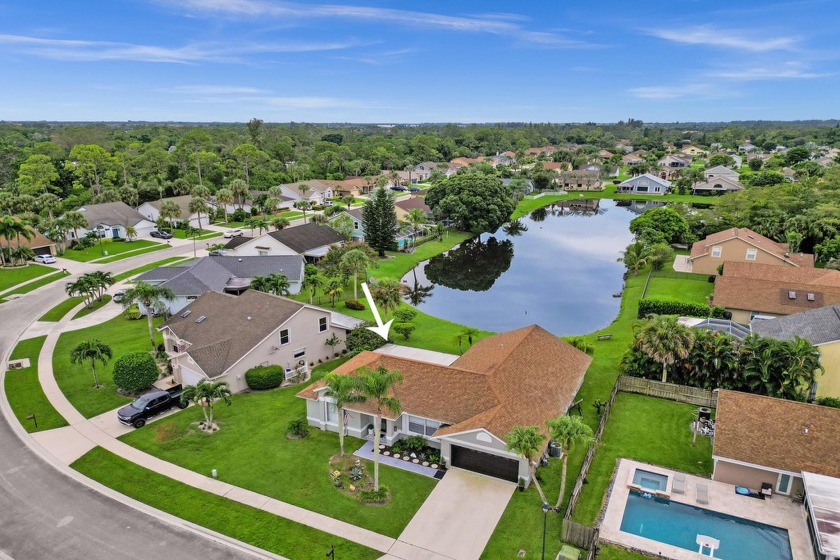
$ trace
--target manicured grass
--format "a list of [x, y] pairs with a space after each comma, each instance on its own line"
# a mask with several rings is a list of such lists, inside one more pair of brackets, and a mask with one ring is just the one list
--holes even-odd
[[182, 256], [168, 258], [141, 266], [114, 276], [115, 281], [121, 281], [152, 269], [174, 263], [174, 262], [184, 260]]
[[705, 304], [714, 291], [714, 284], [708, 282], [708, 276], [688, 273], [672, 273], [678, 274], [678, 278], [663, 277], [655, 275], [651, 277], [645, 297], [650, 298]]
[[143, 248], [143, 249], [132, 252], [126, 252], [119, 254], [96, 260], [95, 262], [105, 264], [114, 262], [144, 254], [162, 250], [169, 247], [165, 244], [156, 244], [155, 246]]
[[[213, 230], [201, 230], [201, 232], [196, 236], [196, 240], [201, 240], [221, 236], [222, 232], [217, 231]], [[172, 231], [174, 238], [181, 239], [192, 239], [192, 236], [187, 236], [187, 230], [176, 229]]]
[[20, 295], [28, 293], [62, 278], [66, 276], [61, 270], [52, 274], [48, 274], [18, 288], [12, 290], [3, 294], [4, 298], [13, 295]]
[[696, 414], [697, 406], [647, 396], [620, 392], [617, 396], [606, 428], [588, 475], [589, 483], [585, 486], [574, 512], [574, 519], [580, 523], [593, 524], [601, 508], [607, 487], [618, 458], [629, 458], [703, 476], [709, 476], [712, 471], [711, 443], [709, 437], [697, 436], [696, 446], [692, 447], [692, 435], [690, 425]]
[[597, 556], [597, 560], [650, 560], [651, 556], [635, 553], [619, 547], [605, 544], [600, 546], [599, 552]]
[[[87, 249], [82, 250], [68, 249], [62, 257], [80, 262], [87, 262], [112, 255], [118, 255], [127, 252], [157, 246], [165, 247], [165, 245], [146, 240], [140, 240], [116, 242], [109, 239], [103, 239], [101, 242]], [[105, 252], [109, 253], [106, 256]]]
[[318, 530], [198, 489], [168, 478], [123, 459], [97, 446], [75, 462], [71, 466], [81, 473], [132, 498], [191, 522], [255, 546], [289, 558], [300, 559], [323, 559], [326, 550], [334, 545], [336, 558], [371, 560], [380, 557], [382, 553]]
[[[16, 417], [23, 427], [30, 433], [67, 426], [67, 422], [53, 407], [45, 395], [38, 380], [38, 358], [46, 337], [42, 336], [21, 341], [12, 352], [10, 359], [14, 360], [24, 358], [30, 358], [30, 368], [7, 371], [5, 375], [5, 390], [12, 409]], [[28, 419], [26, 417], [34, 414], [36, 419]], [[37, 427], [34, 425], [37, 419]]]
[[[392, 537], [397, 537], [437, 483], [433, 479], [381, 465], [380, 470], [381, 483], [392, 491], [393, 499], [387, 506], [365, 505], [333, 488], [328, 475], [328, 459], [339, 451], [338, 434], [312, 428], [308, 437], [301, 440], [288, 440], [285, 435], [288, 423], [294, 419], [305, 417], [305, 401], [295, 396], [304, 386], [298, 386], [277, 390], [234, 395], [231, 406], [218, 406], [217, 417], [221, 430], [211, 435], [199, 432], [194, 425], [202, 416], [201, 411], [192, 407], [121, 437], [123, 441], [142, 450], [189, 469], [206, 474], [213, 468], [218, 470], [219, 479]], [[317, 369], [312, 376], [315, 380], [341, 362], [333, 361]], [[345, 438], [346, 450], [351, 453], [363, 443], [357, 438]]]
[[57, 270], [51, 267], [35, 264], [28, 264], [30, 265], [19, 267], [0, 267], [0, 292], [7, 290], [19, 284], [39, 277], [49, 273], [53, 273]]
[[[150, 345], [146, 320], [126, 320], [121, 315], [104, 323], [83, 329], [63, 333], [59, 339], [53, 357], [54, 374], [61, 390], [78, 411], [87, 418], [103, 413], [123, 405], [132, 400], [118, 394], [113, 382], [112, 369], [115, 360], [128, 353], [148, 350]], [[102, 388], [93, 389], [93, 379], [89, 363], [76, 365], [70, 362], [70, 354], [73, 348], [80, 343], [91, 338], [97, 338], [111, 347], [114, 359], [104, 366], [97, 364], [97, 375]], [[160, 334], [155, 335], [160, 343]]]
[[74, 315], [73, 320], [83, 317], [103, 307], [112, 300], [112, 296], [109, 294], [104, 294], [101, 300], [94, 300], [91, 305], [85, 307], [80, 310]]
[[38, 319], [39, 321], [54, 322], [58, 322], [73, 308], [82, 303], [83, 299], [81, 296], [74, 296], [63, 301], [55, 306]]

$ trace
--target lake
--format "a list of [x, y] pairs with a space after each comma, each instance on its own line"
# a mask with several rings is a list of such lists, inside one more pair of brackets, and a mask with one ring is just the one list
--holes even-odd
[[632, 239], [628, 224], [647, 207], [663, 203], [617, 202], [610, 200], [574, 200], [536, 210], [519, 221], [522, 228], [507, 226], [421, 263], [401, 280], [410, 287], [407, 299], [425, 313], [455, 322], [491, 331], [502, 332], [536, 324], [560, 336], [586, 334], [607, 326], [619, 313], [621, 298], [612, 296], [622, 290], [624, 265], [616, 260]]

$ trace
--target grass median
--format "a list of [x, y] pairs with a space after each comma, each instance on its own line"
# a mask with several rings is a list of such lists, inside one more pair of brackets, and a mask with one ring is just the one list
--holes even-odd
[[55, 268], [34, 264], [30, 264], [26, 266], [16, 267], [0, 267], [0, 292], [7, 290], [23, 282], [29, 281], [48, 274], [57, 272]]
[[33, 338], [22, 340], [16, 347], [10, 356], [10, 360], [16, 360], [26, 358], [30, 359], [30, 367], [7, 371], [5, 375], [5, 390], [10, 404], [16, 418], [29, 433], [67, 426], [67, 422], [53, 407], [44, 393], [38, 379], [38, 359], [46, 336]]
[[[111, 262], [111, 258], [129, 252], [141, 250], [154, 250], [153, 247], [163, 248], [167, 247], [167, 245], [145, 240], [123, 241], [115, 241], [108, 239], [104, 239], [89, 248], [80, 250], [73, 249], [69, 249], [64, 252], [63, 257], [72, 260], [80, 262], [87, 262], [108, 257], [97, 262]], [[128, 255], [124, 255], [115, 260], [128, 257]]]
[[80, 296], [75, 296], [64, 300], [52, 308], [39, 318], [39, 321], [50, 322], [57, 322], [64, 318], [65, 315], [71, 310], [83, 302], [83, 298]]

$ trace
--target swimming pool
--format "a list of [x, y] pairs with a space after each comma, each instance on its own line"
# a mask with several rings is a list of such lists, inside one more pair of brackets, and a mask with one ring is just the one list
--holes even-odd
[[699, 533], [720, 540], [720, 547], [713, 555], [717, 558], [747, 560], [792, 560], [792, 554], [787, 530], [764, 524], [676, 502], [653, 498], [645, 498], [632, 490], [628, 496], [620, 529], [621, 531], [688, 550], [698, 552], [696, 538]]
[[657, 491], [665, 491], [667, 487], [668, 476], [640, 469], [636, 469], [633, 478], [633, 483], [645, 489]]

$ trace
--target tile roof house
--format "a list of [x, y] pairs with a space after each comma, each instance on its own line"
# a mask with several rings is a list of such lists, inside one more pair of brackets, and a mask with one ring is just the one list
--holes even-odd
[[758, 490], [768, 484], [774, 493], [794, 496], [803, 494], [802, 472], [808, 472], [836, 478], [840, 476], [840, 409], [728, 390], [719, 390], [716, 412], [715, 435], [713, 442], [714, 480]]
[[137, 210], [144, 216], [154, 223], [160, 218], [160, 209], [163, 203], [168, 201], [176, 204], [180, 210], [180, 216], [174, 219], [175, 221], [184, 220], [188, 221], [192, 227], [198, 228], [209, 223], [207, 212], [202, 212], [200, 221], [197, 213], [190, 212], [189, 207], [193, 197], [189, 195], [184, 195], [145, 202], [139, 206]]
[[[85, 205], [77, 209], [86, 219], [88, 223], [87, 228], [79, 228], [78, 233], [81, 239], [90, 231], [96, 232], [100, 237], [127, 238], [125, 228], [129, 226], [134, 227], [137, 233], [137, 237], [147, 237], [152, 230], [156, 229], [154, 222], [150, 220], [123, 202], [112, 202], [106, 203]], [[69, 239], [75, 239], [75, 232], [71, 229], [68, 233]]]
[[716, 278], [712, 301], [714, 305], [722, 306], [732, 313], [732, 319], [743, 324], [749, 323], [756, 315], [778, 316], [791, 314], [830, 305], [840, 304], [840, 271], [812, 268], [774, 265], [751, 262], [730, 262], [724, 266], [724, 275]]
[[670, 190], [671, 182], [649, 173], [646, 173], [626, 180], [617, 185], [616, 193], [642, 194], [649, 195], [664, 195]]
[[695, 242], [692, 246], [688, 262], [690, 266], [688, 272], [711, 275], [717, 273], [718, 266], [722, 263], [741, 262], [755, 262], [765, 264], [807, 268], [814, 268], [814, 255], [799, 253], [788, 253], [788, 244], [776, 242], [747, 228], [730, 228], [719, 232], [708, 235], [705, 239]]
[[[512, 481], [530, 478], [527, 462], [507, 449], [505, 437], [516, 426], [538, 426], [545, 433], [545, 422], [568, 411], [581, 384], [592, 358], [536, 325], [482, 339], [448, 366], [373, 352], [363, 352], [336, 369], [336, 373], [352, 375], [361, 367], [376, 368], [380, 366], [403, 373], [403, 381], [393, 388], [393, 394], [401, 402], [402, 412], [396, 416], [385, 413], [381, 427], [384, 442], [390, 444], [404, 437], [421, 435], [434, 447], [440, 447], [444, 462], [450, 466], [466, 468]], [[310, 425], [324, 429], [337, 430], [337, 410], [324, 382], [316, 382], [297, 395], [307, 400], [307, 418]], [[368, 403], [346, 405], [348, 434], [358, 437], [367, 437], [373, 421], [373, 410]]]
[[255, 238], [239, 237], [232, 238], [225, 247], [234, 256], [300, 255], [312, 260], [317, 260], [325, 255], [331, 246], [343, 244], [345, 238], [329, 226], [309, 222], [302, 225], [276, 230]]
[[757, 318], [750, 323], [751, 331], [762, 336], [783, 340], [793, 340], [796, 336], [807, 340], [819, 350], [820, 362], [824, 369], [822, 374], [818, 373], [813, 391], [815, 397], [840, 397], [840, 305], [832, 305], [780, 317], [767, 319]]
[[[254, 367], [268, 365], [280, 365], [286, 372], [287, 379], [301, 373], [307, 373], [311, 364], [321, 360], [329, 360], [342, 348], [347, 332], [363, 321], [325, 309], [257, 291], [247, 291], [239, 297], [219, 292], [207, 292], [191, 303], [180, 313], [167, 320], [159, 329], [163, 333], [164, 347], [171, 359], [175, 381], [187, 385], [194, 385], [203, 379], [228, 382], [233, 393], [246, 390], [245, 372]], [[342, 343], [333, 348], [325, 342], [335, 335]]]
[[136, 279], [171, 289], [175, 295], [175, 299], [168, 303], [168, 310], [171, 315], [177, 313], [191, 302], [208, 291], [214, 291], [240, 294], [249, 288], [251, 278], [255, 276], [267, 276], [273, 273], [279, 273], [286, 276], [290, 284], [289, 291], [293, 294], [299, 293], [303, 276], [305, 261], [300, 255], [284, 255], [282, 256], [258, 257], [251, 256], [239, 257], [229, 256], [205, 257], [180, 265], [158, 267], [142, 274]]

